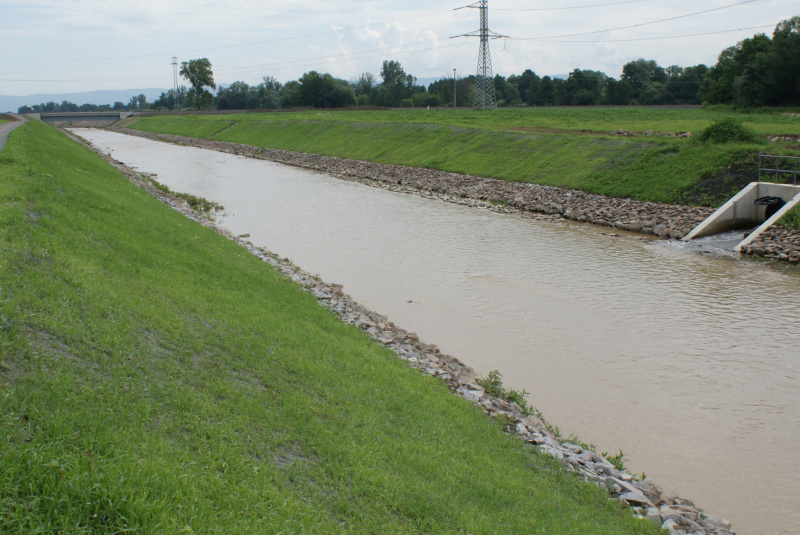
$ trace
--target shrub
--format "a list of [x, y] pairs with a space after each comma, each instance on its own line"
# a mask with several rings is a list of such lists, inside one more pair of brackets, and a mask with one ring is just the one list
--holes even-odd
[[414, 103], [412, 99], [404, 99], [400, 101], [400, 107], [414, 107]]
[[476, 382], [485, 389], [487, 393], [498, 398], [511, 402], [515, 402], [525, 414], [533, 414], [536, 412], [532, 407], [528, 405], [525, 398], [527, 394], [526, 390], [519, 391], [512, 389], [506, 389], [503, 384], [502, 380], [502, 376], [498, 370], [494, 370], [489, 373], [487, 378], [478, 379]]
[[760, 141], [756, 133], [739, 122], [730, 118], [726, 118], [715, 122], [699, 134], [699, 141], [703, 143], [708, 143], [721, 144], [734, 142], [755, 143], [759, 143]]

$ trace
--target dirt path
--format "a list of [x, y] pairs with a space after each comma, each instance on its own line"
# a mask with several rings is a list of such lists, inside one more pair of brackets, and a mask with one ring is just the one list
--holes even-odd
[[15, 120], [7, 123], [0, 124], [0, 152], [3, 149], [9, 135], [11, 131], [12, 131], [28, 120], [20, 115], [13, 114], [9, 116]]

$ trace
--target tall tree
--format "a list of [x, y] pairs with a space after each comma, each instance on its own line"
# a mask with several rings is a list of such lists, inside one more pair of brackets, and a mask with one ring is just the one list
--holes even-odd
[[236, 81], [226, 88], [220, 88], [216, 97], [216, 109], [221, 110], [252, 109], [256, 107], [256, 96], [251, 91], [251, 87], [246, 83], [242, 81]]
[[641, 93], [647, 85], [652, 83], [665, 84], [669, 78], [666, 71], [653, 60], [647, 60], [642, 58], [624, 64], [621, 78], [632, 86], [634, 93], [634, 98], [639, 99]]
[[363, 95], [369, 95], [376, 84], [376, 78], [374, 74], [367, 72], [360, 74], [359, 79], [357, 79], [350, 83], [354, 90], [356, 97]]
[[377, 100], [377, 104], [382, 106], [393, 107], [398, 106], [402, 100], [411, 98], [414, 91], [414, 86], [416, 82], [416, 77], [406, 73], [399, 62], [392, 60], [384, 60], [380, 75], [384, 83], [378, 89]]
[[731, 47], [727, 48], [720, 53], [717, 63], [706, 76], [702, 92], [703, 100], [711, 104], [732, 103], [735, 99], [735, 91], [734, 86], [737, 78], [743, 75], [746, 67], [754, 65], [757, 56], [769, 52], [771, 45], [771, 39], [763, 34], [758, 34], [751, 38], [746, 39]]
[[521, 75], [513, 75], [508, 78], [508, 83], [511, 84], [516, 85], [522, 99], [530, 104], [533, 104], [527, 98], [533, 87], [534, 95], [536, 90], [533, 86], [538, 86], [541, 79], [535, 72], [530, 69], [526, 69]]
[[351, 106], [356, 102], [355, 95], [351, 86], [347, 81], [335, 78], [329, 74], [321, 74], [316, 71], [310, 71], [302, 76], [299, 81], [286, 83], [283, 106], [300, 107], [331, 108]]
[[670, 67], [667, 71], [671, 73], [666, 86], [667, 98], [670, 104], [701, 104], [701, 98], [700, 94], [704, 81], [706, 75], [709, 69], [706, 65], [701, 64], [696, 66], [684, 68]]
[[800, 106], [800, 16], [796, 16], [778, 24], [773, 34], [771, 53], [770, 63], [774, 70], [776, 80], [775, 91], [771, 104]]
[[528, 90], [527, 97], [527, 101], [528, 105], [541, 106], [553, 105], [557, 103], [557, 97], [556, 88], [554, 83], [550, 76], [545, 76], [537, 83], [531, 83]]
[[564, 105], [595, 105], [600, 96], [606, 80], [608, 78], [604, 73], [596, 71], [575, 69], [570, 74], [563, 89], [562, 99]]
[[189, 60], [188, 62], [182, 62], [180, 72], [181, 76], [187, 80], [191, 86], [188, 97], [193, 102], [195, 109], [205, 109], [210, 108], [213, 103], [213, 96], [206, 88], [217, 89], [213, 77], [212, 65], [207, 58]]
[[255, 107], [261, 109], [274, 109], [280, 107], [280, 97], [284, 86], [272, 76], [264, 76], [261, 83], [256, 88], [252, 88], [255, 99]]

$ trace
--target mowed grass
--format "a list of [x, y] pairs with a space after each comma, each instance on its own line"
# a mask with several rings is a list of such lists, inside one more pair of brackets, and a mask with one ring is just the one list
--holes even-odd
[[[739, 121], [760, 134], [800, 134], [800, 114], [798, 110], [768, 109], [752, 112], [741, 112], [721, 107], [712, 107], [700, 109], [679, 109], [636, 107], [599, 107], [595, 108], [575, 107], [564, 108], [539, 107], [535, 108], [502, 108], [488, 113], [464, 109], [399, 109], [388, 111], [339, 111], [333, 110], [259, 114], [258, 120], [283, 121], [288, 115], [293, 120], [365, 123], [432, 124], [482, 130], [548, 132], [552, 131], [610, 133], [621, 129], [633, 132], [644, 133], [650, 130], [661, 132], [698, 132], [716, 121], [729, 118]], [[198, 118], [191, 115], [182, 118]]]
[[[756, 144], [703, 145], [693, 140], [648, 136], [626, 137], [606, 135], [616, 129], [679, 131], [707, 125], [730, 112], [628, 108], [551, 109], [535, 108], [481, 113], [463, 110], [332, 111], [214, 116], [155, 117], [141, 119], [132, 125], [134, 129], [370, 161], [429, 168], [512, 181], [529, 182], [579, 190], [605, 195], [668, 203], [687, 203], [700, 182], [720, 175], [732, 168], [755, 168], [758, 153], [770, 147]], [[799, 128], [800, 118], [777, 114], [746, 114], [746, 124], [759, 123], [767, 130]], [[708, 201], [709, 205], [725, 202], [728, 191]]]
[[648, 522], [635, 519], [596, 487], [583, 483], [502, 430], [469, 403], [450, 394], [442, 382], [422, 375], [317, 304], [310, 295], [235, 244], [163, 206], [91, 152], [45, 124], [33, 120], [13, 132], [0, 160], [0, 533], [357, 533], [361, 534], [466, 533], [656, 533]]

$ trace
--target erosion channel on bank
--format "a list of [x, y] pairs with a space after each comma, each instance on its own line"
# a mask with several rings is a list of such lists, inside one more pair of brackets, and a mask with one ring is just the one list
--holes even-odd
[[[236, 234], [252, 233], [252, 241], [294, 261], [325, 280], [343, 283], [351, 296], [474, 367], [483, 375], [497, 367], [513, 387], [532, 391], [531, 402], [569, 434], [575, 432], [608, 452], [620, 447], [631, 457], [632, 467], [670, 490], [697, 500], [711, 512], [730, 518], [743, 532], [777, 532], [790, 522], [778, 488], [793, 494], [797, 464], [784, 453], [799, 429], [792, 415], [798, 399], [794, 368], [797, 277], [747, 262], [687, 255], [669, 248], [666, 242], [643, 237], [611, 238], [592, 225], [531, 220], [520, 214], [500, 214], [369, 188], [314, 173], [223, 154], [123, 137], [124, 143], [110, 145], [115, 157], [157, 175], [168, 187], [218, 200], [236, 214], [223, 221]], [[785, 335], [770, 320], [774, 308], [786, 308]], [[754, 491], [752, 474], [763, 476]]]

